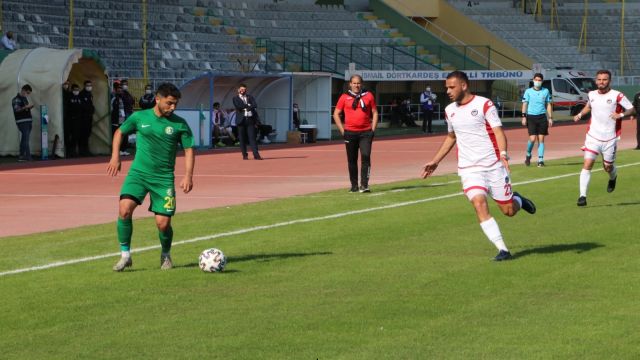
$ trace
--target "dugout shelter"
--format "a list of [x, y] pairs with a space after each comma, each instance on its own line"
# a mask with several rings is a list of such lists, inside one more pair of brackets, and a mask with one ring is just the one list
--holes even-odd
[[30, 138], [30, 148], [33, 155], [41, 154], [44, 142], [41, 138], [41, 106], [46, 104], [48, 119], [48, 153], [61, 157], [65, 157], [64, 137], [63, 104], [62, 85], [65, 80], [78, 84], [82, 89], [85, 80], [91, 80], [93, 84], [93, 99], [95, 110], [91, 135], [89, 141], [90, 151], [94, 154], [110, 154], [111, 128], [109, 112], [110, 93], [105, 68], [96, 54], [91, 51], [79, 49], [61, 50], [42, 48], [23, 49], [12, 52], [3, 52], [0, 57], [0, 156], [15, 156], [19, 154], [19, 146], [20, 134], [15, 123], [11, 102], [23, 85], [28, 84], [34, 89], [28, 100], [35, 105], [31, 112], [33, 120], [33, 126]]
[[[237, 94], [237, 89], [240, 84], [247, 84], [247, 92], [255, 98], [258, 105], [257, 112], [262, 122], [270, 125], [276, 130], [275, 141], [284, 143], [287, 139], [287, 131], [292, 130], [292, 103], [298, 103], [302, 112], [303, 119], [310, 125], [317, 125], [317, 138], [322, 139], [329, 139], [331, 134], [331, 75], [327, 73], [286, 73], [272, 74], [224, 73], [208, 72], [185, 83], [181, 88], [182, 97], [179, 103], [177, 113], [188, 121], [196, 138], [200, 140], [200, 145], [205, 146], [209, 145], [210, 136], [206, 135], [211, 133], [210, 120], [213, 115], [213, 103], [220, 102], [222, 110], [233, 108], [232, 98]], [[205, 117], [201, 123], [197, 124], [198, 117]], [[198, 116], [201, 109], [203, 116]]]

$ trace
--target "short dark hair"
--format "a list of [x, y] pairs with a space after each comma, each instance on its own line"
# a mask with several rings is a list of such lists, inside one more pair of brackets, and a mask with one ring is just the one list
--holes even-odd
[[156, 92], [156, 94], [161, 95], [159, 96], [166, 97], [171, 96], [177, 99], [181, 99], [181, 93], [180, 91], [174, 84], [170, 83], [162, 83], [158, 88]]
[[22, 88], [21, 90], [24, 91], [32, 92], [32, 88], [29, 84], [25, 84]]
[[79, 85], [74, 83], [75, 84], [72, 84], [71, 88], [74, 89], [79, 89]]
[[447, 75], [446, 79], [455, 78], [467, 84], [468, 85], [469, 84], [469, 80], [467, 75], [465, 72], [458, 70], [452, 72]]
[[534, 78], [538, 77], [543, 80], [544, 80], [544, 78], [542, 74], [540, 73], [535, 73], [533, 77]]
[[93, 82], [90, 80], [85, 80], [84, 83], [85, 87], [87, 84], [91, 84]]
[[596, 76], [602, 74], [607, 74], [609, 78], [610, 80], [612, 76], [612, 75], [610, 71], [605, 69], [602, 69], [597, 71]]
[[215, 102], [213, 105], [214, 109], [215, 107], [219, 107], [220, 105], [220, 103], [219, 102]]
[[243, 83], [239, 84], [238, 88], [245, 87], [243, 88], [247, 88], [247, 85]]

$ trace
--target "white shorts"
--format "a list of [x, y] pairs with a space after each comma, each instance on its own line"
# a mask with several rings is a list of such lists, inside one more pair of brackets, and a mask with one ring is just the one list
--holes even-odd
[[501, 166], [494, 169], [478, 172], [473, 172], [460, 175], [464, 192], [469, 200], [478, 195], [484, 195], [491, 194], [491, 196], [497, 203], [506, 204], [512, 202], [512, 187], [509, 175], [504, 167]]
[[614, 162], [616, 158], [617, 144], [619, 138], [615, 138], [611, 140], [606, 141], [602, 141], [595, 139], [587, 134], [585, 141], [584, 146], [580, 149], [584, 151], [584, 159], [589, 159], [594, 160], [602, 153], [603, 161], [610, 164]]

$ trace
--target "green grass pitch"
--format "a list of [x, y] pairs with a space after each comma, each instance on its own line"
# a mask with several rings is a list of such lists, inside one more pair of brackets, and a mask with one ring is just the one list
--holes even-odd
[[[607, 177], [598, 161], [592, 179], [586, 208], [576, 207], [581, 157], [549, 161], [544, 169], [512, 165], [513, 189], [534, 200], [539, 210], [534, 216], [523, 212], [511, 219], [500, 214], [495, 204], [490, 207], [515, 258], [502, 264], [489, 261], [497, 252], [481, 231], [471, 207], [462, 195], [457, 175], [374, 186], [372, 194], [348, 194], [345, 189], [266, 202], [178, 214], [174, 220], [175, 244], [172, 253], [176, 269], [159, 271], [159, 248], [133, 253], [134, 269], [121, 273], [113, 273], [114, 256], [40, 270], [6, 274], [14, 270], [116, 253], [115, 223], [26, 236], [1, 238], [0, 268], [0, 359], [153, 359], [157, 358], [290, 359], [631, 359], [640, 358], [640, 225], [640, 151], [621, 151], [617, 163], [620, 167], [617, 190], [606, 194]], [[210, 247], [222, 248], [229, 260], [224, 274], [202, 273], [196, 264], [200, 251]], [[152, 218], [134, 221], [133, 249], [159, 245]]]

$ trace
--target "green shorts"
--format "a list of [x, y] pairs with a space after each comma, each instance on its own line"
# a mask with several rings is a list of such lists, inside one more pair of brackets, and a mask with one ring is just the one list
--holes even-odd
[[155, 178], [149, 178], [139, 174], [133, 174], [129, 173], [126, 178], [122, 186], [120, 194], [120, 199], [127, 198], [133, 200], [139, 205], [141, 205], [148, 192], [150, 196], [150, 202], [149, 211], [153, 212], [160, 215], [173, 216], [176, 209], [175, 187], [173, 179]]

